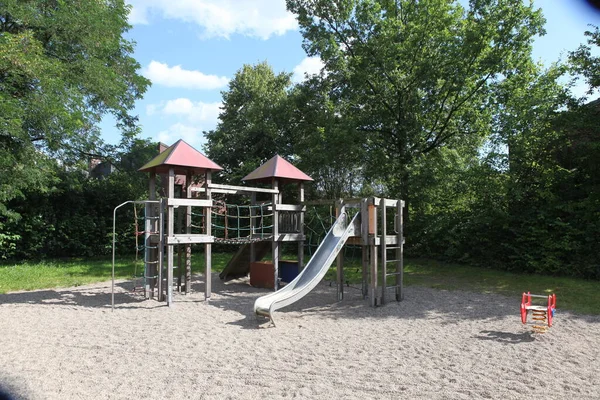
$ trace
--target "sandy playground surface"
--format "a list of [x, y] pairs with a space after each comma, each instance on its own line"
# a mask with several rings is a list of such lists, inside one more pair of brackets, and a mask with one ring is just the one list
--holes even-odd
[[253, 300], [267, 291], [253, 288], [243, 281], [222, 282], [214, 275], [211, 302], [204, 302], [202, 277], [197, 277], [192, 296], [178, 295], [172, 309], [154, 300], [145, 301], [130, 293], [131, 282], [119, 282], [115, 313], [110, 310], [110, 282], [82, 287], [0, 295], [0, 384], [16, 398], [35, 399], [261, 399], [284, 398], [313, 399], [459, 399], [487, 398], [508, 399], [538, 398], [561, 399], [600, 399], [600, 317], [581, 316], [560, 311], [560, 295], [554, 325], [547, 334], [532, 334], [520, 324], [519, 309], [520, 299], [463, 292], [453, 292], [417, 287], [406, 287], [406, 301], [372, 309], [355, 289], [349, 289], [344, 302], [335, 303], [335, 289], [324, 282], [307, 297], [275, 315], [277, 328], [256, 320], [253, 314]]

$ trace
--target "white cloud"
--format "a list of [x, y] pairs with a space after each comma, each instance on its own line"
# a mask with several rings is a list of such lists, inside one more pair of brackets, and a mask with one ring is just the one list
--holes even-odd
[[163, 103], [147, 105], [146, 110], [148, 115], [160, 114], [164, 116], [171, 116], [178, 117], [184, 122], [178, 122], [172, 125], [166, 130], [160, 131], [154, 139], [170, 144], [179, 139], [183, 139], [193, 145], [203, 144], [204, 140], [203, 131], [214, 129], [216, 127], [222, 103], [218, 102], [212, 103], [194, 102], [186, 98], [177, 98]]
[[179, 98], [177, 99], [167, 101], [162, 110], [163, 113], [169, 115], [178, 115], [186, 117], [189, 122], [197, 123], [201, 123], [212, 126], [216, 125], [222, 103], [218, 102], [214, 103], [209, 103], [199, 102], [195, 103], [186, 98]]
[[181, 124], [183, 123], [177, 123], [172, 125], [166, 130], [160, 131], [157, 135], [156, 140], [164, 143], [170, 145], [177, 141], [177, 140], [182, 139], [188, 143], [193, 146], [201, 145], [204, 141], [204, 137], [200, 128], [192, 126]]
[[[148, 24], [148, 22], [146, 14], [146, 8], [134, 5], [133, 5], [130, 12], [128, 19], [130, 24]], [[134, 3], [134, 1], [130, 1], [129, 3]]]
[[206, 89], [206, 90], [222, 88], [229, 82], [228, 78], [214, 75], [206, 75], [199, 71], [182, 69], [180, 65], [171, 67], [167, 64], [165, 64], [152, 60], [142, 73], [154, 83], [169, 87], [173, 87], [195, 89]]
[[284, 0], [128, 0], [133, 6], [133, 11], [130, 15], [129, 23], [147, 23], [150, 14], [156, 14], [169, 19], [175, 19], [197, 24], [203, 29], [202, 37], [223, 37], [228, 38], [233, 34], [238, 34], [266, 39], [273, 35], [283, 35], [288, 31], [297, 29], [296, 17], [287, 11]]
[[319, 57], [305, 57], [293, 70], [292, 82], [298, 83], [304, 80], [307, 75], [319, 74], [324, 65]]
[[146, 114], [149, 116], [155, 115], [157, 113], [158, 105], [154, 104], [150, 104], [146, 106]]

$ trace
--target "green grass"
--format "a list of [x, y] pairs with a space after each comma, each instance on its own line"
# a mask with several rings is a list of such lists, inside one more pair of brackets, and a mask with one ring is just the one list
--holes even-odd
[[[110, 280], [112, 275], [112, 260], [108, 258], [73, 258], [64, 260], [58, 259], [38, 262], [6, 263], [0, 264], [0, 294], [15, 291], [77, 286]], [[115, 278], [120, 279], [130, 279], [140, 275], [143, 268], [143, 262], [120, 257], [115, 260]], [[230, 254], [223, 254], [215, 253], [213, 257], [213, 269], [218, 272], [222, 270], [231, 256]], [[197, 256], [193, 258], [192, 272], [201, 272], [204, 267], [204, 256]]]
[[[521, 293], [528, 291], [535, 294], [545, 294], [556, 293], [558, 308], [585, 314], [600, 314], [600, 282], [571, 278], [520, 274], [419, 259], [411, 259], [405, 261], [405, 284], [448, 290], [463, 290], [487, 293], [496, 293], [520, 299]], [[15, 264], [8, 263], [0, 264], [0, 293], [14, 291], [76, 286], [109, 280], [111, 276], [111, 259], [85, 259], [76, 259], [35, 262], [27, 262]], [[115, 265], [116, 277], [120, 279], [133, 278], [136, 267], [136, 262], [119, 257]], [[345, 279], [352, 284], [360, 284], [361, 280], [360, 260], [349, 259], [345, 261]], [[219, 273], [224, 267], [232, 255], [225, 253], [213, 253], [213, 270]], [[204, 257], [198, 253], [193, 259], [193, 272], [202, 272], [204, 267]], [[328, 272], [326, 279], [335, 280], [335, 266]], [[137, 270], [140, 271], [142, 263], [138, 262]]]
[[[485, 293], [495, 293], [520, 299], [523, 292], [529, 292], [542, 295], [554, 293], [557, 295], [557, 308], [564, 309], [585, 314], [600, 315], [600, 282], [596, 281], [572, 278], [510, 273], [501, 271], [422, 259], [410, 259], [405, 261], [405, 269], [404, 282], [406, 286], [414, 285], [446, 290], [461, 290]], [[344, 269], [345, 280], [352, 284], [360, 284], [362, 273], [360, 260], [346, 260]], [[335, 280], [335, 268], [331, 268], [325, 278], [331, 280]], [[392, 285], [392, 276], [387, 284]]]

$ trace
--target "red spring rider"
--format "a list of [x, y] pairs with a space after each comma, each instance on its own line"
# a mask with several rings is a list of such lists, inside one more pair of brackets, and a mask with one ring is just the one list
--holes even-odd
[[[527, 318], [530, 311], [531, 311], [533, 319], [535, 323], [534, 328], [547, 324], [547, 327], [551, 327], [553, 322], [553, 318], [556, 308], [556, 294], [546, 295], [535, 295], [528, 292], [522, 294], [521, 311], [521, 319], [523, 324], [527, 324]], [[532, 304], [532, 298], [540, 298], [547, 299], [547, 304], [542, 305], [540, 304]]]

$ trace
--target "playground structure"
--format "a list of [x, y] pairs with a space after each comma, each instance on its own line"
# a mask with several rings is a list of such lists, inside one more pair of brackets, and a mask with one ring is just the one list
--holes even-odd
[[[338, 217], [303, 271], [291, 282], [279, 291], [260, 297], [255, 301], [254, 308], [255, 313], [268, 318], [273, 322], [273, 312], [297, 301], [313, 289], [323, 278], [334, 260], [337, 260], [336, 282], [338, 301], [344, 298], [344, 276], [342, 248], [347, 243], [361, 246], [362, 252], [362, 296], [369, 299], [370, 305], [374, 307], [388, 302], [388, 290], [393, 288], [396, 302], [403, 300], [403, 213], [404, 201], [371, 197], [361, 199], [339, 200], [336, 207]], [[381, 221], [378, 227], [378, 213]], [[389, 252], [394, 254], [388, 259]], [[378, 263], [378, 254], [382, 262]], [[394, 218], [389, 218], [391, 212]], [[382, 270], [377, 270], [380, 264]]]
[[[389, 289], [394, 289], [397, 302], [402, 299], [403, 254], [402, 211], [404, 201], [375, 198], [338, 200], [335, 207], [337, 220], [304, 269], [305, 216], [304, 183], [313, 179], [279, 156], [274, 157], [245, 177], [243, 181], [269, 183], [271, 188], [214, 184], [211, 173], [222, 168], [181, 140], [166, 149], [139, 170], [149, 173], [149, 199], [142, 201], [128, 201], [115, 208], [114, 217], [118, 208], [129, 203], [144, 206], [144, 230], [135, 233], [143, 237], [144, 260], [143, 291], [146, 299], [155, 298], [172, 306], [174, 287], [189, 294], [191, 283], [191, 244], [204, 245], [205, 267], [205, 281], [204, 296], [207, 301], [211, 295], [212, 243], [222, 243], [242, 246], [221, 274], [221, 278], [247, 274], [251, 263], [260, 260], [271, 249], [274, 293], [257, 300], [255, 311], [272, 319], [271, 312], [292, 303], [305, 295], [321, 280], [335, 259], [337, 259], [337, 291], [339, 301], [344, 297], [343, 255], [339, 252], [346, 243], [362, 247], [362, 295], [374, 306], [387, 303]], [[298, 275], [281, 290], [279, 277], [282, 245], [287, 242], [297, 242]], [[215, 194], [251, 196], [249, 204], [230, 205], [213, 198]], [[282, 186], [292, 184], [297, 186], [297, 204], [284, 204]], [[161, 176], [165, 197], [157, 199], [157, 176]], [[113, 290], [112, 305], [114, 309], [114, 242], [113, 238]], [[382, 269], [378, 270], [378, 258]]]
[[[523, 324], [527, 324], [527, 318], [529, 313], [531, 311], [533, 323], [532, 328], [534, 332], [543, 333], [552, 326], [556, 307], [556, 294], [544, 295], [535, 295], [528, 292], [522, 294], [521, 311], [521, 319]], [[546, 300], [545, 304], [534, 305], [532, 299], [536, 298], [544, 299]]]

